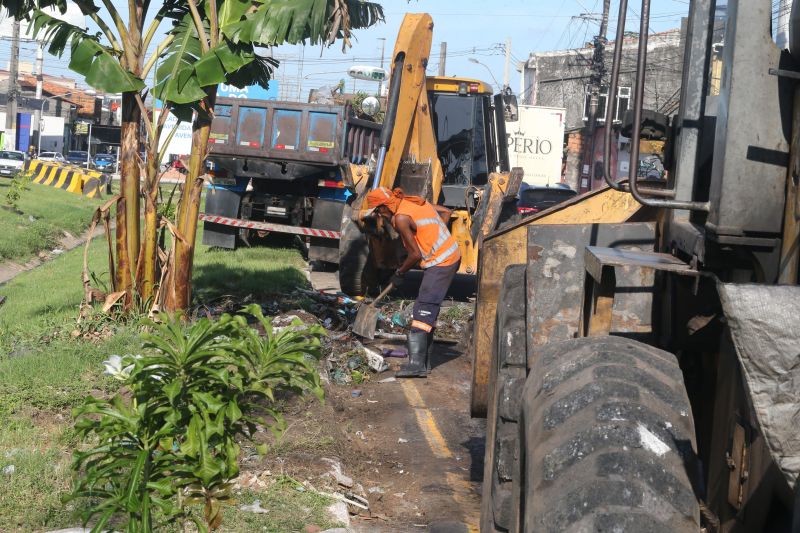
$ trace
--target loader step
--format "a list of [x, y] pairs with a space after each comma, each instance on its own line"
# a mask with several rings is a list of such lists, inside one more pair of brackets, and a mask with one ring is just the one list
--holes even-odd
[[685, 262], [669, 254], [650, 252], [642, 252], [613, 248], [586, 246], [585, 251], [585, 263], [587, 272], [598, 282], [602, 280], [603, 267], [622, 267], [631, 266], [643, 268], [650, 268], [656, 270], [668, 271], [682, 275], [697, 276], [698, 272]]
[[612, 311], [616, 290], [616, 278], [615, 267], [633, 267], [644, 269], [666, 271], [674, 274], [697, 277], [701, 274], [690, 265], [671, 255], [662, 253], [633, 251], [614, 248], [587, 246], [585, 250], [585, 267], [587, 275], [585, 285], [584, 301], [588, 304], [584, 311], [582, 330], [583, 336], [604, 336], [610, 333], [612, 318]]

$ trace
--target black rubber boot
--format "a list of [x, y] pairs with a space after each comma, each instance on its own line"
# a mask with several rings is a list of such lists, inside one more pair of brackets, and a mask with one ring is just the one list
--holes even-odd
[[434, 332], [432, 331], [427, 334], [427, 348], [426, 367], [426, 371], [428, 375], [431, 373], [432, 360], [434, 345]]
[[408, 342], [407, 342], [409, 357], [409, 363], [401, 366], [400, 370], [396, 372], [395, 377], [400, 378], [407, 378], [416, 377], [423, 378], [427, 377], [428, 341], [428, 333], [420, 330], [411, 330], [408, 334]]

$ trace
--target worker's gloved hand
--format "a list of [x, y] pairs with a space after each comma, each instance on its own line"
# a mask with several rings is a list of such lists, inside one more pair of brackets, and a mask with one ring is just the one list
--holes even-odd
[[402, 273], [398, 270], [399, 271], [395, 271], [394, 275], [391, 277], [390, 281], [396, 289], [397, 288], [398, 288], [403, 284], [404, 280], [404, 274]]

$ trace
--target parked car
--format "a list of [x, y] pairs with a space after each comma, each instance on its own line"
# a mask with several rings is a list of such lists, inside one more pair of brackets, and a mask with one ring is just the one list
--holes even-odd
[[69, 151], [66, 157], [67, 162], [77, 165], [86, 167], [89, 159], [87, 151]]
[[66, 160], [62, 153], [58, 152], [42, 152], [37, 159], [44, 161], [57, 162], [61, 163], [66, 162]]
[[116, 163], [116, 159], [114, 155], [110, 154], [98, 154], [94, 157], [93, 164], [94, 168], [98, 170], [105, 171], [114, 171]]
[[11, 177], [13, 176], [23, 169], [26, 158], [25, 153], [20, 151], [4, 150], [0, 150], [0, 176], [6, 176]]
[[544, 210], [573, 197], [578, 194], [563, 183], [552, 186], [526, 186], [524, 183], [519, 194], [519, 199], [517, 205], [517, 210], [520, 216], [528, 216]]

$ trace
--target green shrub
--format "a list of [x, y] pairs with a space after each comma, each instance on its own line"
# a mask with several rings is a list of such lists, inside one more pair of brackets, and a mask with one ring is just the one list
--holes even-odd
[[[202, 319], [187, 327], [175, 320], [151, 325], [153, 332], [145, 336], [144, 355], [112, 356], [106, 363], [106, 373], [123, 382], [124, 390], [109, 400], [90, 397], [74, 413], [77, 433], [90, 447], [75, 453], [73, 467], [79, 474], [69, 499], [86, 498], [82, 518], [85, 524], [95, 519], [93, 532], [111, 525], [132, 532], [148, 532], [163, 521], [194, 522], [201, 531], [217, 529], [222, 519], [221, 507], [230, 499], [231, 481], [238, 475], [239, 437], [251, 438], [261, 425], [280, 433], [284, 425], [281, 415], [271, 407], [277, 390], [311, 391], [321, 398], [323, 393], [316, 368], [324, 329], [297, 324], [276, 333], [257, 305], [244, 309], [260, 323], [266, 332], [264, 337], [247, 325], [244, 317], [224, 315], [217, 321]], [[202, 519], [191, 511], [199, 504], [203, 507]]]
[[6, 195], [6, 204], [14, 209], [18, 209], [18, 203], [22, 192], [30, 188], [31, 175], [24, 171], [18, 171], [13, 177], [8, 191]]

